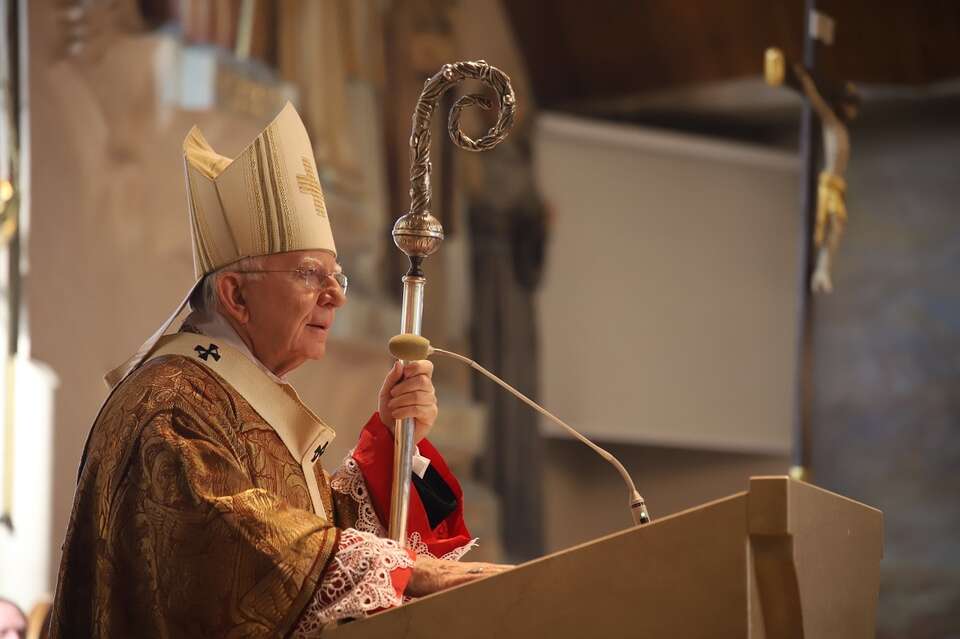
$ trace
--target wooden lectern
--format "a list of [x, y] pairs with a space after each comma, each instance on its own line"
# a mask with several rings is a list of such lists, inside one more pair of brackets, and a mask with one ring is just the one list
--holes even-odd
[[748, 492], [740, 493], [523, 564], [508, 572], [465, 585], [326, 631], [323, 636], [335, 639], [398, 638], [434, 639], [585, 638], [725, 639], [874, 638], [882, 542], [882, 512], [789, 477], [753, 477]]

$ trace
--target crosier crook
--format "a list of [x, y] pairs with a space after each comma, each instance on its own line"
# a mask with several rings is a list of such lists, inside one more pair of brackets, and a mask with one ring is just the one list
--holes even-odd
[[[448, 120], [448, 131], [454, 144], [462, 149], [477, 152], [489, 150], [504, 140], [513, 125], [516, 105], [515, 96], [508, 76], [498, 69], [481, 61], [446, 63], [438, 73], [426, 81], [413, 114], [413, 128], [410, 140], [411, 160], [410, 211], [395, 222], [392, 233], [396, 246], [409, 258], [410, 266], [403, 278], [401, 333], [420, 335], [421, 329], [424, 291], [426, 279], [422, 269], [423, 260], [437, 250], [444, 236], [441, 222], [430, 213], [431, 185], [430, 145], [431, 141], [430, 120], [444, 92], [468, 79], [478, 80], [493, 88], [499, 100], [497, 122], [485, 135], [474, 141], [460, 130], [460, 117], [463, 109], [475, 105], [488, 110], [493, 106], [487, 97], [476, 95], [463, 95], [452, 106]], [[394, 436], [395, 443], [389, 529], [389, 537], [405, 548], [407, 542], [407, 524], [411, 483], [415, 425], [414, 417], [395, 421]]]

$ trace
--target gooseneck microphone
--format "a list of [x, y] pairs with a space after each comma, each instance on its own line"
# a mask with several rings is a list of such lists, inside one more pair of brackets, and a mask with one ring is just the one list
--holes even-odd
[[419, 335], [407, 334], [399, 334], [389, 340], [389, 351], [395, 358], [407, 361], [422, 360], [435, 353], [461, 361], [486, 376], [549, 419], [563, 428], [573, 436], [593, 450], [609, 463], [615, 467], [628, 487], [629, 495], [629, 505], [634, 523], [638, 525], [651, 522], [643, 497], [638, 492], [632, 479], [622, 464], [611, 453], [600, 447], [558, 418], [473, 360], [458, 354], [431, 346], [429, 340]]

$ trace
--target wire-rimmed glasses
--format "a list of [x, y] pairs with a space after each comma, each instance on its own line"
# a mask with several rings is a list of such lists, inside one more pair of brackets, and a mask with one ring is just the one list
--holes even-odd
[[236, 271], [240, 273], [292, 273], [298, 275], [309, 289], [315, 291], [325, 291], [335, 285], [339, 289], [342, 294], [346, 294], [348, 286], [348, 278], [342, 271], [324, 272], [317, 269], [301, 267], [297, 269], [255, 269]]

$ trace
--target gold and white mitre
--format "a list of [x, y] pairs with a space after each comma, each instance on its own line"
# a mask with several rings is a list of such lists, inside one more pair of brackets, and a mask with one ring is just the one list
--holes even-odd
[[325, 250], [337, 254], [308, 134], [295, 108], [288, 102], [273, 121], [233, 160], [215, 152], [196, 126], [188, 133], [183, 146], [196, 282], [173, 313], [130, 359], [106, 375], [105, 379], [111, 390], [147, 358], [160, 339], [180, 314], [205, 275], [244, 258], [301, 250]]
[[233, 161], [213, 151], [196, 126], [190, 131], [183, 145], [193, 243], [195, 270], [198, 278], [244, 257], [311, 249], [324, 249], [335, 253], [335, 246], [313, 157], [312, 147], [305, 128], [294, 107], [289, 102], [279, 114]]

